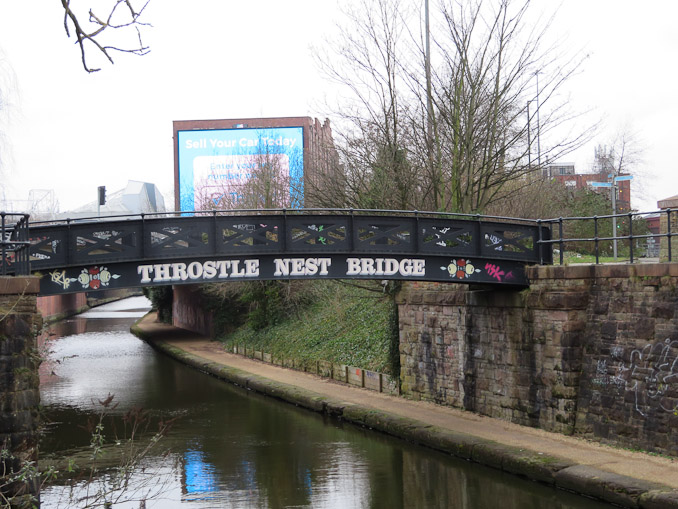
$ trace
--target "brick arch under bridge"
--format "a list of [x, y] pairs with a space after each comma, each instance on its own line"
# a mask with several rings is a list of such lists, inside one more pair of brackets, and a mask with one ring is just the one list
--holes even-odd
[[550, 229], [533, 221], [439, 213], [337, 210], [307, 210], [215, 211], [209, 213], [122, 216], [104, 219], [69, 220], [50, 224], [33, 223], [28, 226], [30, 270], [40, 276], [40, 295], [50, 295], [118, 288], [251, 280], [297, 279], [388, 279], [470, 283], [517, 287], [528, 287], [525, 269], [526, 264], [551, 263], [551, 245], [540, 242], [550, 239]]

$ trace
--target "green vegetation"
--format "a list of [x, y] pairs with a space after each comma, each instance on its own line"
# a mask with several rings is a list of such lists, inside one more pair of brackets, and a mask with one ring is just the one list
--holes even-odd
[[[268, 282], [258, 288], [244, 289], [240, 302], [250, 307], [243, 320], [243, 324], [231, 331], [222, 333], [219, 338], [229, 350], [235, 345], [243, 345], [250, 349], [271, 353], [275, 358], [293, 359], [304, 362], [322, 360], [349, 365], [382, 372], [399, 373], [397, 310], [389, 287], [385, 290], [377, 282], [364, 282], [359, 285], [330, 281], [298, 281], [294, 282]], [[296, 294], [293, 307], [287, 299]], [[254, 300], [255, 296], [264, 300]]]
[[[563, 260], [565, 265], [580, 264], [595, 264], [596, 260], [595, 255], [584, 255], [572, 252], [565, 252]], [[613, 256], [604, 256], [600, 255], [597, 262], [601, 264], [608, 263], [615, 263], [627, 262], [629, 261], [628, 257], [618, 256], [616, 262]], [[556, 264], [557, 262], [557, 256], [556, 258]]]
[[157, 286], [153, 287], [143, 287], [143, 293], [151, 302], [153, 310], [157, 311], [159, 320], [164, 323], [172, 323], [172, 304], [173, 294], [171, 286]]

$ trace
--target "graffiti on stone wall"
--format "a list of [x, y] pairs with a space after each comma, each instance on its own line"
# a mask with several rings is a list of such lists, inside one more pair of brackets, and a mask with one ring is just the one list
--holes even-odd
[[[649, 406], [656, 406], [662, 410], [678, 415], [678, 340], [665, 339], [667, 340], [648, 344], [641, 348], [632, 350], [628, 362], [624, 360], [622, 347], [616, 347], [611, 350], [611, 357], [618, 362], [611, 371], [608, 367], [606, 359], [597, 360], [596, 373], [592, 381], [597, 385], [614, 385], [621, 391], [634, 393], [635, 410], [643, 416], [647, 416]], [[615, 374], [610, 375], [610, 371]]]

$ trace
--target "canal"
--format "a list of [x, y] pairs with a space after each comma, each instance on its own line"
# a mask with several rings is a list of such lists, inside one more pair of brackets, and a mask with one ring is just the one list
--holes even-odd
[[[80, 467], [86, 466], [92, 450], [92, 435], [102, 411], [101, 402], [114, 395], [103, 420], [105, 440], [103, 462], [96, 471], [45, 487], [41, 496], [42, 508], [84, 507], [102, 493], [114, 508], [276, 508], [291, 507], [330, 508], [458, 508], [462, 509], [599, 508], [608, 506], [467, 462], [257, 395], [200, 373], [156, 352], [129, 332], [130, 325], [148, 310], [148, 301], [140, 296], [96, 308], [76, 317], [52, 325], [43, 336], [45, 362], [41, 366], [41, 398], [46, 423], [39, 451], [43, 462], [64, 465], [69, 457]], [[113, 491], [114, 479], [104, 467], [125, 462], [120, 451], [127, 447], [132, 415], [139, 415], [140, 409], [150, 422], [149, 431], [137, 433], [134, 443], [140, 450], [149, 445], [159, 421], [174, 420], [169, 432], [156, 443], [150, 454], [140, 459], [124, 490]]]

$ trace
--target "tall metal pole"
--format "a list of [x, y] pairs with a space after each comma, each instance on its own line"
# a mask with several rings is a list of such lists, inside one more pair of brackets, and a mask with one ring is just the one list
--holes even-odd
[[430, 143], [432, 139], [432, 121], [433, 113], [432, 98], [431, 75], [430, 48], [430, 36], [429, 13], [429, 1], [425, 0], [425, 35], [426, 39], [425, 56], [425, 69], [426, 77], [427, 99], [427, 130], [429, 142]]
[[540, 94], [538, 75], [540, 71], [535, 71], [536, 80], [537, 88], [537, 129], [537, 138], [538, 160], [538, 165], [541, 170], [541, 159], [540, 136], [540, 106], [539, 92]]
[[617, 187], [615, 178], [613, 175], [611, 189], [612, 196], [611, 196], [613, 215], [612, 219], [613, 231], [613, 255], [615, 262], [617, 259], [617, 253], [618, 255], [617, 246], [617, 236], [616, 205], [616, 201]]
[[[433, 136], [432, 132], [433, 116], [432, 94], [431, 75], [430, 46], [429, 2], [428, 0], [425, 0], [425, 64], [426, 84], [427, 106], [427, 143], [429, 159], [432, 173], [435, 177], [437, 189], [442, 185], [442, 174], [438, 180], [437, 170], [435, 169]], [[438, 196], [434, 196], [434, 202], [438, 209]], [[442, 205], [444, 192], [440, 191]]]
[[528, 167], [530, 171], [531, 169], [532, 164], [531, 159], [531, 127], [530, 114], [530, 110], [529, 106], [531, 101], [527, 100], [527, 126], [528, 148]]

